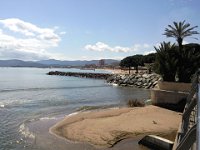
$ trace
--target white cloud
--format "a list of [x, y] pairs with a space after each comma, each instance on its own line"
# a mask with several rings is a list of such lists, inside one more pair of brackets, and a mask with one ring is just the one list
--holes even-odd
[[63, 31], [58, 34], [62, 35], [65, 35], [67, 33]]
[[108, 46], [108, 45], [101, 42], [98, 42], [94, 45], [87, 45], [86, 44], [85, 49], [93, 51], [99, 51], [99, 52], [103, 51], [108, 50], [112, 51], [112, 48]]
[[[33, 59], [35, 60], [45, 58], [52, 58], [53, 56], [57, 57], [62, 55], [60, 54], [49, 53], [47, 50], [54, 47], [57, 47], [61, 39], [59, 35], [60, 34], [55, 33], [55, 30], [50, 28], [41, 28], [35, 25], [16, 18], [10, 18], [12, 19], [8, 19], [0, 20], [0, 58], [6, 58], [8, 59], [21, 57], [18, 59], [26, 59], [30, 60]], [[8, 30], [10, 32], [5, 32]]]
[[148, 48], [151, 46], [147, 44], [136, 44], [131, 47], [124, 47], [118, 46], [112, 47], [102, 42], [97, 42], [97, 43], [93, 45], [89, 44], [85, 46], [86, 51], [87, 50], [94, 51], [102, 52], [103, 51], [120, 52], [126, 53], [128, 52], [139, 51], [137, 50]]
[[156, 51], [154, 50], [150, 50], [152, 51], [146, 51], [145, 50], [144, 55], [147, 55], [152, 53], [156, 53]]
[[182, 44], [184, 45], [190, 43], [187, 41], [183, 40]]

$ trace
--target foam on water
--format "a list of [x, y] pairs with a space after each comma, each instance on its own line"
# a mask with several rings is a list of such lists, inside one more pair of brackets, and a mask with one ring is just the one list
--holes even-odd
[[66, 117], [70, 117], [78, 114], [80, 112], [76, 112], [66, 115]]
[[42, 118], [38, 119], [40, 120], [55, 120], [57, 118], [55, 117], [44, 117]]
[[26, 100], [20, 99], [22, 100], [16, 99], [12, 100], [4, 100], [0, 102], [0, 108], [3, 107], [16, 105], [20, 105], [26, 103], [28, 103], [35, 100]]
[[30, 131], [28, 127], [24, 125], [26, 124], [22, 123], [19, 128], [19, 133], [20, 133], [26, 138], [30, 138], [34, 139], [35, 137], [35, 135], [31, 132]]
[[3, 104], [1, 104], [0, 107], [3, 108], [6, 106]]
[[114, 83], [111, 85], [117, 87], [119, 85]]

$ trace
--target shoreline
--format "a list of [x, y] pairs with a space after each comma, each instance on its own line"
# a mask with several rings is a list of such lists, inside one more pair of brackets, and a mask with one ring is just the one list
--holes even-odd
[[140, 136], [144, 136], [150, 134], [159, 135], [170, 140], [174, 140], [177, 129], [178, 131], [178, 126], [181, 120], [181, 116], [180, 113], [175, 112], [165, 109], [154, 106], [147, 106], [145, 107], [126, 108], [112, 109], [105, 109], [93, 111], [81, 112], [75, 115], [67, 116], [62, 120], [58, 122], [53, 126], [49, 130], [50, 133], [54, 135], [58, 138], [66, 139], [72, 142], [86, 142], [96, 147], [103, 148], [107, 148], [112, 147], [120, 141], [126, 139], [131, 138], [136, 139]]
[[[104, 69], [97, 69], [100, 70], [107, 71], [112, 73], [113, 74], [118, 74], [122, 75], [129, 74], [129, 71], [128, 70], [116, 69], [106, 68], [102, 68]], [[134, 72], [133, 70], [132, 73]]]

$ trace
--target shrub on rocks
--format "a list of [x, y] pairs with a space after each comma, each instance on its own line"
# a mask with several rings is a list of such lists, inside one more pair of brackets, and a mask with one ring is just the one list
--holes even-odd
[[130, 107], [144, 107], [145, 105], [144, 101], [136, 99], [129, 99], [127, 103], [127, 106]]

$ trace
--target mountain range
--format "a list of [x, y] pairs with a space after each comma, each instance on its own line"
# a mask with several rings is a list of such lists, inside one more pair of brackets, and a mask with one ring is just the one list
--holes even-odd
[[[82, 60], [68, 61], [64, 61], [52, 59], [36, 61], [26, 61], [15, 59], [11, 59], [13, 60], [0, 60], [0, 67], [42, 67], [40, 68], [47, 67], [68, 67], [79, 66], [83, 66], [91, 64], [96, 64], [96, 66], [99, 62], [99, 60]], [[120, 62], [119, 60], [109, 59], [104, 59], [106, 65], [110, 65], [115, 63], [119, 63]]]

